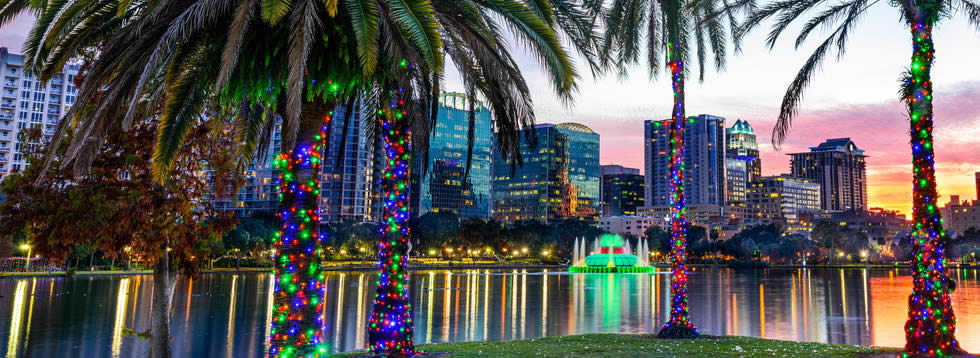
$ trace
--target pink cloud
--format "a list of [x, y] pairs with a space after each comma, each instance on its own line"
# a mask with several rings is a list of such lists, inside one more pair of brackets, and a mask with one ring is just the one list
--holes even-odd
[[[787, 141], [778, 152], [769, 143], [776, 113], [776, 109], [762, 110], [752, 116], [728, 116], [727, 126], [737, 118], [747, 119], [756, 130], [762, 154], [764, 175], [773, 175], [789, 172], [789, 153], [804, 152], [829, 138], [850, 137], [868, 155], [869, 205], [907, 212], [911, 212], [911, 154], [908, 142], [908, 124], [903, 104], [896, 100], [883, 103], [846, 105], [802, 112], [794, 122]], [[980, 80], [961, 84], [954, 89], [936, 92], [936, 119], [935, 130], [936, 140], [937, 176], [940, 192], [945, 199], [952, 195], [959, 195], [963, 198], [975, 199], [974, 172], [980, 171], [980, 157], [976, 150], [980, 145], [980, 107], [975, 105], [980, 97]], [[581, 121], [601, 134], [601, 163], [616, 163], [643, 169], [643, 123], [641, 119], [619, 120], [590, 118]]]

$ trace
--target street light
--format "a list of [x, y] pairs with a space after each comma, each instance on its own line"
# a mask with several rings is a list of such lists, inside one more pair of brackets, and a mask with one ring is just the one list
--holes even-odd
[[549, 256], [549, 252], [548, 250], [544, 250], [543, 252], [542, 250], [542, 256], [546, 256], [545, 257]]
[[31, 246], [25, 243], [20, 246], [21, 251], [27, 251], [27, 257], [25, 261], [25, 264], [24, 271], [27, 272], [29, 271], [29, 266], [31, 258], [32, 248]]

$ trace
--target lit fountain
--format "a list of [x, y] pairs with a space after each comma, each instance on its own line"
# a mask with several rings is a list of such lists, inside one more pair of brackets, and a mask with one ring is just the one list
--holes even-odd
[[586, 255], [587, 239], [583, 238], [576, 238], [573, 250], [573, 262], [568, 271], [575, 273], [645, 273], [654, 271], [654, 267], [649, 265], [649, 250], [646, 240], [640, 239], [637, 245], [636, 255], [632, 254], [629, 243], [624, 241], [619, 234], [605, 234], [593, 241], [593, 249], [590, 255]]

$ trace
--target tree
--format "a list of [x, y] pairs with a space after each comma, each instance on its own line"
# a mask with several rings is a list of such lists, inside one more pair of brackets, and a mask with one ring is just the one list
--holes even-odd
[[[671, 268], [671, 317], [658, 334], [661, 338], [692, 338], [698, 335], [696, 328], [688, 319], [686, 253], [685, 247], [687, 222], [685, 215], [684, 175], [685, 131], [687, 119], [685, 115], [685, 60], [691, 58], [688, 50], [695, 47], [700, 71], [700, 79], [703, 80], [709, 53], [713, 54], [715, 69], [720, 70], [725, 69], [728, 40], [725, 29], [726, 22], [733, 34], [738, 25], [735, 19], [735, 7], [722, 0], [614, 0], [610, 5], [605, 19], [606, 31], [603, 50], [615, 52], [609, 57], [624, 73], [628, 66], [637, 63], [640, 57], [641, 39], [645, 37], [647, 42], [647, 64], [651, 78], [658, 76], [661, 70], [660, 57], [664, 56], [671, 76], [674, 102], [668, 126], [669, 150], [668, 174], [670, 186], [671, 226], [672, 248], [670, 256]], [[692, 44], [691, 35], [696, 39]]]
[[128, 127], [144, 102], [163, 105], [153, 163], [156, 180], [165, 181], [185, 138], [188, 119], [199, 113], [206, 94], [214, 93], [221, 108], [238, 116], [228, 129], [240, 140], [240, 166], [249, 163], [253, 154], [267, 143], [278, 118], [282, 120], [282, 152], [275, 162], [280, 170], [280, 228], [276, 261], [275, 305], [279, 314], [273, 324], [271, 355], [320, 355], [325, 349], [319, 331], [324, 289], [320, 275], [320, 236], [316, 209], [323, 149], [336, 105], [365, 97], [369, 124], [376, 126], [384, 146], [386, 175], [382, 181], [384, 197], [382, 238], [378, 246], [381, 275], [368, 335], [371, 352], [381, 355], [414, 355], [406, 269], [409, 168], [412, 152], [424, 153], [432, 116], [427, 111], [435, 105], [445, 55], [455, 62], [469, 92], [485, 96], [498, 130], [498, 148], [507, 153], [518, 153], [517, 132], [535, 122], [529, 90], [500, 30], [504, 24], [545, 67], [556, 92], [567, 100], [575, 86], [576, 71], [555, 30], [562, 27], [576, 50], [590, 59], [595, 52], [593, 27], [587, 13], [574, 1], [528, 2], [521, 1], [391, 0], [303, 1], [261, 0], [234, 3], [198, 0], [136, 1], [124, 5], [88, 1], [31, 5], [17, 1], [3, 13], [16, 12], [35, 5], [40, 19], [29, 40], [31, 65], [46, 81], [77, 49], [98, 47], [98, 57], [76, 99], [94, 106], [72, 106], [62, 127], [73, 125], [81, 135], [71, 144], [71, 159], [82, 168], [90, 161], [84, 149], [102, 141], [101, 128]]
[[[0, 205], [0, 236], [7, 237], [29, 231], [28, 238], [35, 252], [59, 261], [79, 248], [97, 249], [115, 258], [125, 255], [137, 255], [153, 266], [153, 299], [149, 332], [152, 357], [170, 357], [170, 313], [177, 272], [192, 276], [196, 275], [201, 262], [194, 257], [203, 257], [198, 245], [206, 238], [218, 237], [230, 226], [231, 218], [213, 209], [208, 199], [230, 193], [221, 188], [236, 188], [234, 173], [218, 166], [226, 161], [227, 142], [213, 138], [210, 124], [198, 123], [188, 134], [181, 158], [175, 163], [176, 173], [165, 183], [154, 182], [151, 172], [152, 148], [145, 144], [153, 141], [155, 129], [151, 122], [142, 122], [128, 132], [110, 133], [105, 145], [93, 159], [91, 171], [79, 177], [71, 167], [63, 168], [61, 164], [69, 140], [49, 143], [56, 148], [53, 169], [44, 173], [41, 153], [26, 150], [25, 156], [30, 164], [25, 171], [7, 176], [0, 185], [8, 200]], [[216, 169], [212, 184], [199, 173], [207, 169]], [[30, 129], [25, 132], [35, 140], [41, 139], [40, 129]]]
[[[901, 77], [900, 94], [909, 115], [913, 171], [913, 284], [913, 291], [909, 298], [908, 320], [906, 324], [906, 353], [931, 356], [964, 353], [955, 337], [955, 317], [950, 296], [955, 284], [946, 269], [943, 257], [950, 238], [942, 227], [942, 220], [937, 206], [938, 194], [936, 189], [933, 140], [933, 83], [931, 79], [931, 70], [935, 54], [932, 30], [941, 20], [962, 10], [968, 21], [980, 29], [980, 5], [972, 0], [897, 0], [884, 3], [899, 9], [900, 17], [911, 31], [912, 53], [910, 67]], [[817, 27], [833, 28], [833, 32], [814, 50], [785, 92], [772, 143], [777, 146], [784, 140], [801, 103], [803, 92], [828, 53], [836, 46], [839, 59], [844, 54], [848, 37], [862, 14], [878, 2], [863, 0], [850, 0], [827, 7], [805, 24], [795, 42], [797, 49]], [[767, 18], [775, 16], [777, 20], [767, 38], [771, 48], [785, 29], [805, 12], [826, 5], [826, 1], [821, 0], [802, 3], [794, 0], [780, 0], [770, 4], [750, 16], [740, 34], [746, 33]]]

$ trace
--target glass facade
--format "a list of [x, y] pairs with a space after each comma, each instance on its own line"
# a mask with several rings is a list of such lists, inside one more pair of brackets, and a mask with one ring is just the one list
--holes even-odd
[[[417, 155], [412, 189], [413, 215], [419, 216], [431, 211], [450, 211], [456, 213], [461, 217], [489, 217], [491, 201], [490, 196], [490, 179], [492, 140], [491, 114], [483, 105], [476, 101], [472, 159], [468, 176], [466, 176], [466, 166], [469, 131], [469, 99], [463, 93], [443, 93], [440, 98], [440, 103], [436, 125], [430, 136], [428, 164], [422, 158]], [[427, 164], [426, 169], [421, 164]]]
[[601, 214], [599, 147], [599, 135], [583, 125], [572, 123], [558, 124], [543, 124], [535, 126], [537, 146], [531, 147], [522, 132], [521, 137], [521, 153], [524, 164], [513, 168], [511, 160], [504, 160], [499, 153], [495, 153], [493, 170], [494, 218], [502, 222], [511, 222], [527, 220], [537, 220], [543, 222], [559, 222], [571, 220], [596, 222]]
[[791, 158], [791, 168], [793, 176], [808, 179], [820, 185], [822, 208], [830, 211], [867, 210], [867, 186], [866, 165], [864, 151], [859, 149], [850, 138], [828, 139], [816, 147], [811, 147], [811, 152], [790, 154]]
[[636, 208], [644, 205], [644, 176], [639, 174], [639, 170], [632, 168], [626, 168], [616, 165], [604, 165], [601, 167], [602, 175], [602, 183], [603, 217], [616, 216], [631, 216], [636, 215]]
[[[684, 157], [685, 162], [684, 177], [685, 196], [687, 204], [709, 204], [722, 205], [725, 200], [725, 159], [726, 151], [724, 117], [702, 114], [688, 119], [688, 123], [684, 135], [685, 140]], [[654, 121], [648, 119], [645, 123], [645, 203], [649, 206], [669, 205], [668, 154], [669, 143], [668, 138], [668, 120]]]
[[748, 122], [739, 119], [734, 123], [732, 127], [727, 129], [727, 153], [728, 157], [745, 161], [749, 176], [749, 181], [754, 180], [761, 176], [761, 160], [758, 148], [757, 139], [753, 129]]

